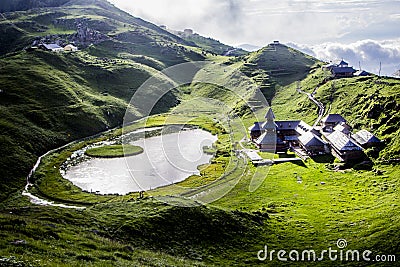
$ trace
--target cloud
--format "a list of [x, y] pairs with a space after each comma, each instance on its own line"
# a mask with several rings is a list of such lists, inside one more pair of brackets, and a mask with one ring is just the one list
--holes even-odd
[[323, 43], [323, 44], [311, 46], [302, 44], [289, 43], [288, 45], [298, 49], [317, 58], [328, 62], [331, 61], [337, 61], [344, 58], [347, 61], [358, 70], [360, 62], [362, 69], [375, 73], [379, 72], [380, 61], [382, 64], [382, 75], [392, 75], [396, 70], [400, 69], [400, 39], [387, 40], [383, 41], [373, 40], [368, 39], [346, 44], [335, 42]]
[[148, 0], [127, 1], [123, 0], [109, 0], [118, 6], [130, 12], [134, 15], [158, 24], [163, 24], [172, 29], [181, 30], [185, 28], [191, 28], [203, 35], [215, 38], [232, 45], [247, 43], [262, 46], [273, 40], [280, 40], [284, 42], [291, 42], [315, 44], [336, 40], [351, 42], [363, 39], [390, 39], [398, 37], [400, 1], [394, 0], [285, 0], [278, 1], [266, 0]]
[[169, 29], [182, 30], [186, 28], [191, 28], [202, 35], [209, 36], [219, 39], [223, 39], [230, 36], [235, 36], [240, 32], [244, 31], [244, 28], [246, 15], [243, 8], [243, 1], [239, 0], [148, 0], [127, 1], [123, 0], [110, 0], [110, 2], [134, 15], [159, 25], [166, 25]]

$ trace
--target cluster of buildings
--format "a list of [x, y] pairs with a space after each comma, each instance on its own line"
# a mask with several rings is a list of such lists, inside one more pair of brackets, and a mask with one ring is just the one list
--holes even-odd
[[74, 52], [78, 51], [78, 48], [75, 46], [71, 44], [69, 44], [63, 47], [57, 44], [53, 43], [49, 44], [41, 43], [36, 46], [33, 46], [29, 49], [32, 50], [41, 49], [47, 51], [58, 53], [63, 52]]
[[363, 70], [356, 70], [352, 67], [350, 67], [348, 63], [343, 60], [342, 60], [337, 64], [331, 63], [327, 65], [323, 66], [323, 69], [328, 70], [331, 72], [333, 77], [336, 78], [344, 78], [358, 76], [367, 76], [371, 74]]
[[271, 107], [265, 116], [266, 122], [257, 122], [249, 128], [250, 138], [258, 147], [261, 151], [276, 152], [274, 153], [286, 152], [290, 149], [301, 155], [313, 156], [331, 154], [340, 160], [346, 162], [346, 161], [361, 160], [365, 158], [364, 150], [373, 147], [380, 148], [383, 142], [371, 133], [365, 130], [361, 130], [355, 134], [352, 133], [352, 129], [344, 118], [339, 114], [330, 114], [323, 119], [320, 126], [314, 127], [300, 120], [284, 121], [275, 120], [275, 116]]

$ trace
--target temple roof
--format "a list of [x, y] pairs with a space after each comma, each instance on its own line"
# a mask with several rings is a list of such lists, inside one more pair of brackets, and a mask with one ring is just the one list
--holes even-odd
[[327, 140], [332, 144], [330, 145], [334, 146], [337, 150], [342, 151], [358, 151], [362, 150], [362, 148], [353, 142], [348, 136], [341, 132], [337, 131], [336, 131], [331, 134], [327, 136], [326, 135]]

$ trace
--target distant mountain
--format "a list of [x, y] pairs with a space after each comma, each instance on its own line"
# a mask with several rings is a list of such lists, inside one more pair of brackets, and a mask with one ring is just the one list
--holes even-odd
[[246, 51], [253, 52], [258, 50], [262, 48], [262, 47], [257, 46], [249, 44], [242, 44], [237, 47], [240, 48]]
[[[67, 1], [63, 0], [45, 1], [15, 1], [8, 0], [2, 2], [3, 8], [22, 10], [27, 9], [29, 10], [12, 13], [5, 13], [0, 25], [0, 31], [4, 33], [0, 37], [0, 55], [19, 50], [29, 46], [34, 42], [40, 42], [65, 44], [71, 42], [83, 48], [91, 44], [99, 45], [91, 52], [108, 56], [117, 56], [120, 52], [127, 53], [145, 55], [164, 61], [168, 65], [184, 62], [190, 60], [202, 60], [203, 56], [197, 52], [187, 50], [184, 46], [190, 45], [188, 42], [177, 36], [165, 31], [153, 24], [132, 16], [104, 0], [75, 0]], [[46, 6], [46, 8], [39, 7]], [[35, 7], [35, 9], [28, 8]]]

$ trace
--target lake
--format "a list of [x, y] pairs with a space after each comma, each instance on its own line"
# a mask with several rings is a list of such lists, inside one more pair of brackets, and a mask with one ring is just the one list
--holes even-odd
[[[83, 190], [103, 194], [126, 194], [132, 192], [145, 191], [183, 181], [191, 175], [199, 174], [198, 166], [209, 163], [213, 156], [203, 152], [203, 146], [211, 146], [217, 139], [217, 137], [206, 131], [198, 129], [183, 129], [178, 132], [160, 135], [128, 142], [131, 144], [140, 146], [144, 149], [144, 153], [134, 156], [122, 158], [107, 159], [99, 158], [91, 158], [83, 161], [62, 171], [62, 176]], [[75, 157], [84, 157], [82, 151], [75, 153]], [[142, 129], [137, 132], [143, 132]]]

